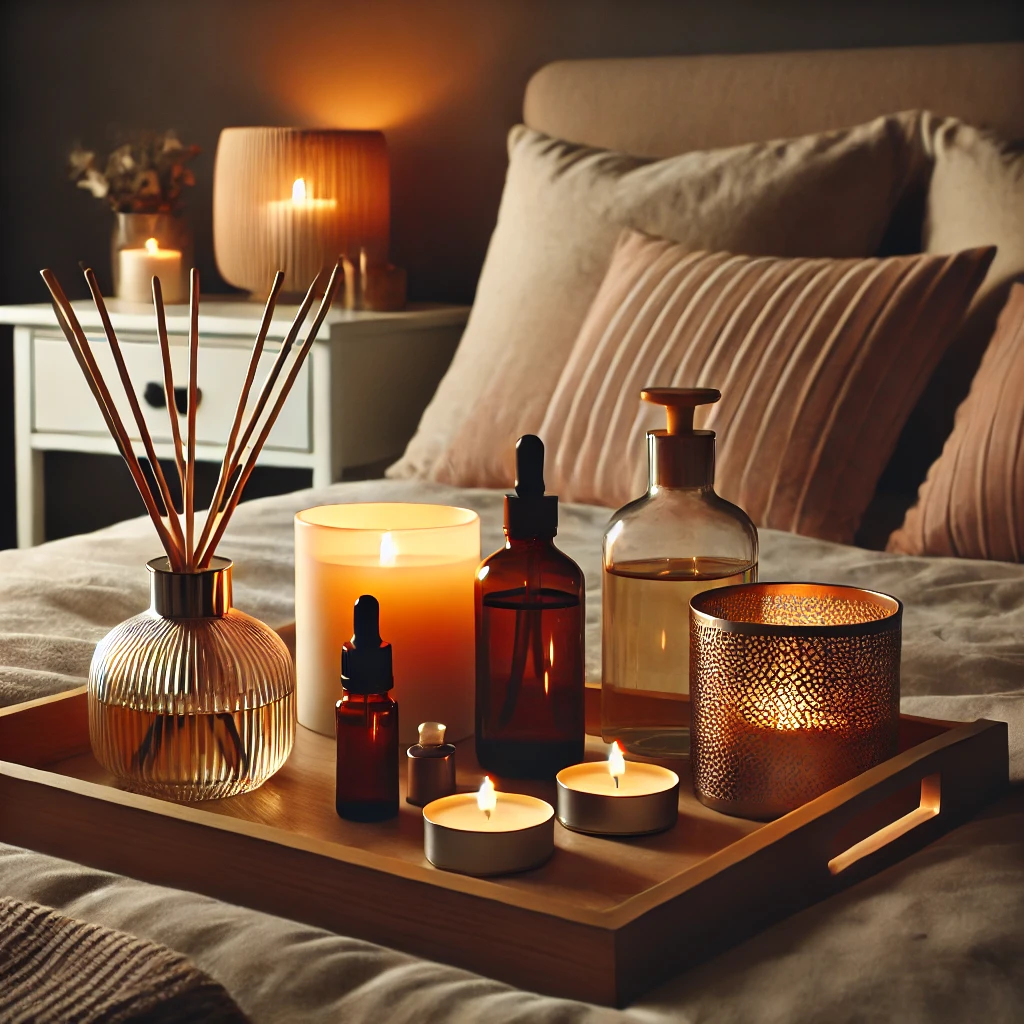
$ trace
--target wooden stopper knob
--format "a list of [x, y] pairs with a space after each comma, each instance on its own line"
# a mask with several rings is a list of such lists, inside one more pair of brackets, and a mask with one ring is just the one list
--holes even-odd
[[693, 423], [694, 411], [697, 406], [716, 403], [721, 399], [721, 393], [718, 389], [708, 388], [686, 388], [652, 387], [641, 390], [641, 398], [647, 402], [666, 407], [667, 432], [670, 436], [693, 433]]

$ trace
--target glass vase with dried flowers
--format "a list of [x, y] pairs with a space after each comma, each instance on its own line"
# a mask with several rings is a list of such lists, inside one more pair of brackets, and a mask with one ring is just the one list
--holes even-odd
[[106, 199], [116, 216], [111, 243], [112, 275], [115, 296], [134, 301], [149, 301], [150, 278], [155, 274], [161, 278], [166, 302], [184, 301], [187, 293], [184, 269], [193, 264], [193, 241], [191, 227], [183, 212], [184, 190], [196, 183], [190, 164], [200, 151], [199, 146], [182, 144], [174, 131], [142, 134], [117, 147], [102, 161], [95, 152], [76, 147], [69, 158], [71, 180], [97, 198]]

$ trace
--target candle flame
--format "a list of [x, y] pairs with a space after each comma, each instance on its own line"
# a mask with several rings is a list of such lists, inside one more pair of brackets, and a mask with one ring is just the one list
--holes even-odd
[[497, 802], [496, 791], [493, 782], [489, 776], [485, 776], [477, 795], [477, 801], [479, 809], [484, 813], [485, 817], [489, 820], [492, 812], [496, 807]]
[[397, 547], [392, 536], [391, 532], [385, 532], [382, 536], [380, 544], [379, 555], [380, 566], [395, 566], [398, 552]]
[[304, 202], [307, 198], [307, 192], [305, 178], [299, 177], [294, 182], [292, 188], [292, 202]]
[[623, 752], [618, 742], [616, 740], [612, 745], [608, 759], [608, 763], [609, 771], [614, 781], [616, 789], [618, 788], [620, 777], [625, 774], [626, 766]]
[[553, 668], [555, 655], [554, 656], [554, 652], [553, 635], [549, 641], [549, 666]]
[[546, 696], [549, 695], [549, 671], [545, 669], [544, 676], [544, 692]]
[[666, 631], [663, 629], [661, 632], [661, 649], [664, 651], [666, 648]]
[[145, 241], [144, 246], [147, 253], [154, 256], [159, 250], [158, 240], [151, 237]]

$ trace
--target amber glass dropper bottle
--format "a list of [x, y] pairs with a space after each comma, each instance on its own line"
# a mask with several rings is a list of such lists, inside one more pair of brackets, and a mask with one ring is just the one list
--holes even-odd
[[353, 637], [343, 645], [341, 663], [342, 699], [336, 703], [337, 766], [336, 787], [336, 810], [340, 817], [358, 821], [380, 821], [397, 815], [399, 806], [398, 705], [389, 695], [393, 682], [391, 644], [382, 641], [379, 630], [379, 603], [373, 596], [363, 595], [355, 601]]
[[499, 775], [521, 778], [552, 778], [559, 770], [582, 760], [584, 747], [584, 576], [577, 564], [553, 545], [557, 530], [558, 498], [544, 493], [543, 467], [544, 447], [538, 436], [526, 435], [517, 441], [515, 494], [505, 496], [505, 547], [488, 557], [478, 569], [475, 590], [477, 643], [476, 700], [476, 754], [482, 768]]

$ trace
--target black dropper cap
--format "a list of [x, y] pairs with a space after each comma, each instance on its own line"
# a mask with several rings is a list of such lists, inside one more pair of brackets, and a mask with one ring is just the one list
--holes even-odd
[[362, 595], [356, 601], [354, 607], [354, 631], [351, 640], [343, 644], [341, 659], [341, 679], [343, 688], [350, 693], [363, 694], [374, 694], [386, 692], [393, 688], [392, 649], [390, 644], [382, 640], [379, 629], [379, 602], [372, 595]]
[[545, 495], [544, 471], [544, 444], [536, 435], [528, 434], [519, 438], [516, 445], [516, 471], [515, 494], [508, 494], [505, 498], [505, 531], [508, 537], [514, 539], [529, 539], [554, 536], [557, 532], [558, 516], [558, 497], [553, 495]]

